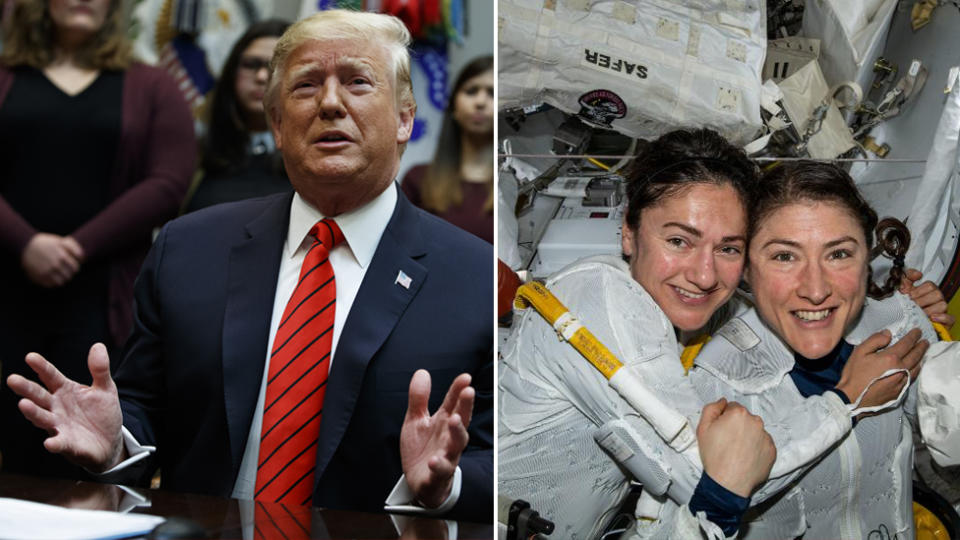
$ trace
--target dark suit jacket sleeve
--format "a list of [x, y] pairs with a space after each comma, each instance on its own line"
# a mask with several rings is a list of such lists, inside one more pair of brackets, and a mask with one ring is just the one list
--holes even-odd
[[490, 521], [493, 504], [493, 423], [494, 419], [493, 398], [493, 352], [491, 343], [490, 362], [479, 372], [474, 374], [472, 384], [476, 391], [474, 412], [469, 431], [470, 440], [467, 448], [461, 458], [460, 465], [462, 476], [461, 492], [458, 501], [450, 513], [450, 517], [475, 521]]
[[[123, 416], [123, 424], [142, 445], [157, 445], [156, 427], [161, 420], [161, 412], [165, 389], [160, 333], [160, 309], [154, 293], [155, 282], [167, 240], [166, 226], [161, 232], [148, 255], [136, 282], [135, 291], [134, 330], [119, 359], [112, 359], [114, 376], [119, 391]], [[157, 456], [155, 455], [120, 473], [128, 482], [145, 484], [157, 466]]]

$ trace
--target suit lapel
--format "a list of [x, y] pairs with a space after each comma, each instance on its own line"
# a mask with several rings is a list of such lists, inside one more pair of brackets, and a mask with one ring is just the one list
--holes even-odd
[[415, 260], [425, 253], [417, 211], [404, 196], [400, 194], [392, 217], [386, 228], [356, 296], [338, 342], [325, 398], [323, 418], [320, 429], [315, 477], [318, 482], [342, 439], [351, 418], [364, 381], [366, 367], [391, 333], [412, 299], [416, 296], [427, 276], [427, 269]]
[[232, 247], [228, 264], [227, 275], [228, 283], [222, 337], [223, 388], [234, 473], [239, 469], [261, 385], [281, 254], [288, 227], [291, 196], [275, 198], [264, 212], [246, 225], [247, 237]]

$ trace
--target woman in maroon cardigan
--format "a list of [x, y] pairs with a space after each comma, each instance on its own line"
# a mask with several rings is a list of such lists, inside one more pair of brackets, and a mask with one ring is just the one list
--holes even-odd
[[[121, 345], [132, 325], [132, 285], [150, 243], [151, 230], [176, 213], [196, 163], [191, 113], [172, 79], [158, 69], [133, 62], [120, 0], [48, 0], [17, 3], [0, 58], [0, 362], [4, 381], [10, 373], [32, 374], [23, 361], [28, 351], [45, 352], [68, 377], [90, 381], [85, 358], [90, 343], [100, 341], [115, 349]], [[0, 445], [4, 470], [57, 475], [74, 475], [69, 465], [41, 449], [46, 434], [30, 426], [16, 410], [16, 399], [4, 385], [0, 390]]]

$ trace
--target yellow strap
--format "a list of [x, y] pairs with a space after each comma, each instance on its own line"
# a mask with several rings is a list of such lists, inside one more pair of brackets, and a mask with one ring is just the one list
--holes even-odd
[[[569, 310], [542, 284], [537, 282], [530, 282], [519, 287], [514, 302], [515, 307], [521, 309], [531, 306], [539, 313], [553, 326], [561, 316], [569, 314]], [[609, 380], [623, 365], [589, 330], [582, 326], [567, 340], [571, 345]]]
[[689, 344], [682, 351], [680, 359], [684, 369], [684, 373], [687, 374], [691, 368], [697, 356], [705, 344], [710, 340], [711, 336], [708, 334], [703, 334], [698, 336]]
[[[707, 334], [703, 334], [694, 339], [692, 342], [685, 347], [681, 354], [681, 362], [684, 368], [685, 374], [689, 372], [697, 356], [704, 346], [712, 338]], [[947, 329], [943, 324], [936, 322], [931, 322], [934, 328], [941, 341], [952, 341], [952, 337]]]
[[941, 341], [952, 341], [952, 337], [949, 332], [947, 328], [941, 323], [936, 322], [932, 322], [934, 328], [937, 334]]

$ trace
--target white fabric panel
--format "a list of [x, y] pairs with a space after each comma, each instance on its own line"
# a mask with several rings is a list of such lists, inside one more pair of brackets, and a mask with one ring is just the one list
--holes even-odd
[[505, 108], [548, 103], [572, 114], [586, 108], [601, 118], [593, 122], [635, 137], [650, 138], [680, 126], [710, 126], [737, 143], [749, 142], [760, 128], [759, 101], [762, 65], [766, 46], [765, 23], [765, 0], [501, 0], [498, 5], [499, 45], [499, 106]]
[[778, 86], [783, 94], [783, 103], [788, 115], [795, 124], [800, 135], [805, 132], [815, 110], [825, 100], [829, 100], [830, 104], [820, 126], [820, 130], [809, 139], [807, 148], [811, 157], [818, 159], [828, 159], [836, 157], [857, 145], [839, 110], [829, 95], [830, 91], [817, 60], [812, 60], [791, 73], [787, 78], [779, 82]]
[[518, 195], [518, 183], [515, 176], [509, 171], [501, 171], [498, 175], [497, 204], [497, 252], [498, 258], [515, 271], [521, 270], [522, 264], [522, 258], [520, 254], [518, 245], [519, 225], [515, 212]]
[[[911, 209], [907, 223], [913, 241], [905, 258], [907, 266], [919, 269], [924, 273], [924, 278], [938, 283], [943, 277], [953, 254], [952, 249], [955, 243], [946, 236], [950, 233], [949, 219], [955, 219], [960, 211], [960, 189], [958, 171], [958, 143], [960, 139], [960, 86], [955, 86], [948, 98], [939, 121], [921, 181], [917, 191], [917, 197]], [[943, 246], [948, 246], [949, 252], [942, 252]]]
[[923, 440], [933, 459], [943, 467], [960, 465], [960, 357], [960, 342], [940, 342], [932, 345], [925, 358], [925, 364], [918, 378], [918, 406], [917, 415]]
[[857, 82], [863, 88], [867, 88], [873, 79], [872, 66], [884, 47], [890, 23], [897, 5], [897, 0], [808, 0], [805, 4], [803, 23], [803, 35], [822, 40], [822, 54], [820, 65], [830, 87], [849, 81]]

